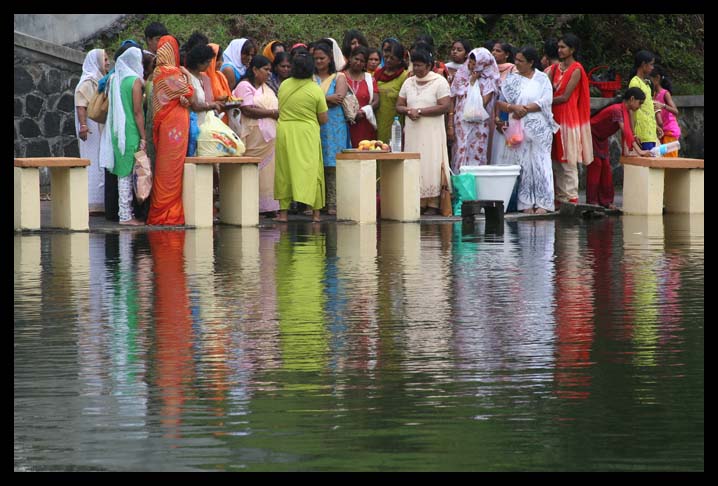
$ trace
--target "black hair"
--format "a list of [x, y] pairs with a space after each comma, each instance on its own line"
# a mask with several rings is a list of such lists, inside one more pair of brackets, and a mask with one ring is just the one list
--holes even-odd
[[569, 47], [574, 49], [573, 57], [576, 58], [580, 49], [580, 39], [576, 35], [571, 33], [568, 33], [561, 36], [558, 40], [563, 42]]
[[290, 62], [291, 64], [291, 54], [285, 51], [284, 52], [280, 52], [276, 54], [274, 59], [272, 62], [272, 71], [275, 72], [277, 67], [284, 61], [286, 60]]
[[274, 54], [277, 52], [275, 51], [278, 47], [282, 47], [285, 53], [287, 48], [285, 44], [279, 41], [273, 43], [270, 49], [273, 55]]
[[380, 61], [382, 57], [382, 52], [377, 48], [373, 48], [371, 47], [367, 49], [367, 62], [370, 55], [371, 56], [372, 53], [376, 53], [379, 57]]
[[536, 69], [540, 62], [540, 58], [537, 51], [534, 47], [530, 46], [523, 46], [516, 52], [523, 54], [526, 59], [531, 65], [532, 69]]
[[651, 76], [656, 76], [656, 75], [660, 76], [660, 86], [665, 89], [672, 94], [672, 85], [671, 80], [666, 71], [661, 65], [654, 64], [653, 71], [651, 72]]
[[298, 79], [304, 79], [311, 78], [314, 73], [314, 60], [309, 54], [308, 50], [303, 48], [297, 48], [292, 58], [292, 65], [291, 76]]
[[328, 70], [330, 74], [336, 72], [336, 65], [333, 57], [332, 48], [331, 44], [326, 43], [322, 41], [318, 41], [314, 47], [315, 53], [318, 49], [323, 52], [328, 56], [330, 60]]
[[[514, 63], [514, 58], [517, 51], [511, 44], [497, 41], [494, 45], [499, 44], [502, 51], [507, 52], [507, 58], [505, 62]], [[493, 45], [490, 52], [494, 51], [493, 50]]]
[[642, 100], [645, 101], [646, 97], [645, 93], [641, 89], [637, 87], [631, 87], [626, 90], [623, 95], [618, 95], [612, 98], [610, 102], [594, 112], [592, 109], [591, 118], [597, 115], [605, 109], [620, 102], [629, 100], [632, 97], [640, 101]]
[[258, 54], [253, 57], [248, 67], [244, 76], [239, 81], [247, 80], [254, 85], [255, 76], [253, 68], [261, 68], [265, 66], [270, 65], [271, 67], [271, 62], [268, 58], [263, 55]]
[[152, 22], [146, 26], [144, 30], [144, 34], [146, 39], [148, 39], [160, 36], [168, 35], [169, 33], [165, 26], [159, 22]]
[[216, 61], [220, 62], [223, 58], [223, 50], [221, 46], [221, 45], [218, 44], [218, 47], [216, 57]]
[[405, 53], [405, 49], [403, 45], [398, 41], [394, 39], [387, 39], [381, 44], [388, 43], [389, 45], [389, 50], [390, 54], [396, 57], [400, 60], [400, 65], [403, 69], [407, 67], [404, 59]]
[[215, 54], [212, 48], [206, 44], [198, 44], [191, 48], [191, 49], [186, 55], [186, 67], [191, 70], [195, 69], [201, 64], [215, 59]]
[[353, 39], [357, 39], [360, 45], [365, 47], [369, 47], [368, 41], [364, 35], [359, 31], [355, 29], [350, 30], [346, 31], [343, 40], [341, 49], [344, 56], [348, 58], [351, 54], [351, 42]]
[[179, 51], [181, 65], [187, 67], [187, 58], [188, 54], [195, 46], [202, 45], [207, 45], [209, 41], [208, 37], [200, 32], [196, 31], [191, 34], [189, 38], [180, 48], [180, 53]]
[[142, 59], [143, 71], [143, 78], [146, 80], [153, 72], [155, 66], [156, 56], [152, 53], [148, 51], [143, 51]]
[[434, 40], [432, 36], [430, 34], [426, 33], [422, 33], [422, 34], [417, 35], [415, 39], [415, 45], [421, 43], [425, 43], [429, 45], [430, 47], [429, 51], [432, 52], [434, 51]]
[[368, 48], [362, 45], [360, 45], [356, 47], [350, 52], [349, 60], [350, 59], [359, 54], [363, 54], [366, 62], [368, 61], [369, 52]]
[[462, 44], [463, 47], [467, 54], [472, 50], [471, 44], [466, 40], [464, 39], [457, 39], [452, 42], [450, 48], [451, 46], [452, 49], [454, 44], [458, 43]]
[[251, 39], [247, 38], [241, 49], [241, 54], [248, 54], [252, 47], [253, 47], [256, 52], [257, 48], [255, 42]]
[[[420, 47], [411, 50], [411, 57], [412, 63], [418, 62], [428, 64], [430, 71], [433, 67], [433, 57], [431, 53], [427, 49]], [[425, 43], [420, 43], [421, 46]]]
[[629, 76], [629, 79], [632, 79], [637, 73], [638, 68], [644, 63], [648, 63], [655, 59], [655, 55], [649, 51], [645, 50], [640, 50], [635, 54], [634, 61], [634, 65]]
[[494, 46], [498, 43], [498, 41], [491, 39], [493, 40], [487, 40], [483, 45], [483, 47], [487, 49], [490, 53], [492, 51]]
[[544, 54], [548, 59], [558, 59], [558, 40], [553, 37], [550, 38], [546, 39], [543, 46]]

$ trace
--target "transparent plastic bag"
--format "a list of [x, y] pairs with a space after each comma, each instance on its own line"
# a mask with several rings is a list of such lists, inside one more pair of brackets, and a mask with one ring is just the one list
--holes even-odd
[[481, 122], [486, 121], [489, 117], [489, 115], [485, 109], [483, 103], [483, 99], [478, 80], [474, 84], [469, 87], [466, 101], [465, 102], [463, 113], [463, 121], [472, 122]]
[[504, 133], [505, 140], [508, 147], [517, 147], [523, 142], [524, 136], [523, 128], [521, 119], [517, 119], [510, 115], [508, 125]]

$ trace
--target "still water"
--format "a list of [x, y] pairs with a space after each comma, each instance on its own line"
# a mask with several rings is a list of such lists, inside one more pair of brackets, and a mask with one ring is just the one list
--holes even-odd
[[453, 224], [295, 224], [266, 228], [217, 227], [205, 230], [59, 234], [14, 236], [14, 470], [177, 470], [181, 471], [394, 470], [704, 470], [704, 258], [703, 215], [611, 218], [582, 222], [551, 220], [508, 222], [501, 237]]

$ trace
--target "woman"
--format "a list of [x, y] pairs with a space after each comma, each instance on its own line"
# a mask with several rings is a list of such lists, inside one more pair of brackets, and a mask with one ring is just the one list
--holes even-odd
[[[643, 150], [649, 150], [655, 146], [661, 136], [663, 136], [663, 131], [657, 126], [653, 103], [643, 103], [632, 117], [632, 126], [634, 135], [639, 141]], [[652, 99], [650, 86], [645, 80], [654, 69], [655, 56], [648, 51], [642, 50], [635, 54], [634, 67], [632, 73], [633, 75], [629, 84], [629, 88], [638, 87], [646, 95], [646, 99]]]
[[365, 36], [359, 31], [355, 29], [350, 29], [345, 32], [342, 43], [341, 50], [346, 62], [345, 64], [348, 63], [352, 52], [356, 47], [363, 46], [366, 48], [370, 48], [368, 42]]
[[593, 160], [590, 121], [590, 99], [588, 78], [580, 62], [576, 61], [575, 56], [580, 44], [578, 37], [572, 34], [567, 34], [559, 38], [558, 46], [559, 63], [552, 66], [547, 74], [553, 86], [553, 113], [555, 121], [560, 125], [559, 133], [555, 133], [552, 150], [552, 160], [555, 185], [555, 193], [558, 203], [569, 202], [578, 204], [578, 170], [577, 163], [590, 164]]
[[[211, 79], [204, 73], [209, 69], [211, 62], [216, 59], [216, 55], [213, 49], [208, 45], [196, 45], [187, 53], [186, 64], [186, 69], [183, 67], [180, 68], [189, 80], [194, 90], [194, 95], [190, 98], [191, 106], [191, 110], [197, 114], [197, 124], [200, 126], [205, 122], [206, 112], [213, 110], [219, 112], [223, 110], [224, 106], [223, 102], [219, 101], [211, 101], [207, 100], [214, 97], [211, 85]], [[207, 91], [209, 91], [210, 97], [207, 96]]]
[[[670, 79], [663, 68], [656, 64], [650, 75], [652, 83], [655, 88], [655, 93], [653, 97], [654, 105], [654, 110], [660, 110], [661, 124], [663, 135], [660, 141], [664, 144], [674, 141], [679, 141], [681, 134], [681, 130], [676, 118], [679, 112], [672, 97], [672, 87]], [[665, 153], [664, 157], [678, 157], [678, 151]]]
[[153, 133], [155, 145], [156, 157], [150, 208], [147, 224], [154, 225], [184, 225], [185, 221], [182, 202], [182, 183], [185, 157], [187, 152], [189, 124], [189, 106], [194, 90], [186, 77], [179, 68], [179, 44], [173, 36], [162, 36], [158, 45], [152, 100], [152, 106], [154, 117]]
[[632, 150], [642, 156], [650, 156], [649, 152], [642, 150], [635, 139], [631, 127], [629, 113], [637, 111], [646, 99], [645, 94], [637, 87], [626, 89], [622, 102], [606, 106], [597, 113], [591, 117], [591, 125], [594, 161], [587, 167], [587, 183], [586, 196], [587, 204], [599, 205], [611, 209], [616, 209], [613, 204], [614, 194], [609, 148], [609, 137], [618, 131], [622, 133], [622, 153], [627, 156]]
[[538, 52], [532, 47], [522, 47], [515, 56], [517, 73], [509, 74], [501, 86], [502, 100], [497, 102], [498, 109], [521, 121], [525, 138], [518, 146], [507, 148], [503, 151], [502, 165], [521, 165], [521, 173], [518, 183], [518, 209], [528, 214], [543, 214], [554, 210], [554, 195], [553, 176], [551, 164], [551, 148], [553, 135], [558, 129], [558, 124], [554, 121], [551, 109], [552, 103], [552, 87], [547, 75], [536, 68], [539, 62]]
[[336, 154], [347, 148], [351, 147], [348, 128], [341, 105], [347, 91], [347, 82], [345, 76], [337, 76], [331, 45], [319, 41], [315, 47], [313, 56], [315, 64], [315, 73], [314, 80], [321, 88], [324, 93], [329, 110], [327, 123], [321, 126], [321, 137], [323, 160], [325, 169], [326, 195], [327, 212], [331, 215], [336, 215]]
[[143, 106], [143, 77], [142, 52], [139, 48], [133, 47], [125, 51], [118, 59], [108, 92], [109, 102], [108, 120], [111, 133], [114, 158], [114, 166], [111, 172], [118, 177], [118, 189], [119, 223], [123, 225], [143, 225], [144, 223], [134, 218], [132, 206], [133, 197], [132, 180], [132, 173], [134, 166], [134, 154], [139, 150], [145, 150], [146, 146], [145, 128]]
[[411, 52], [414, 74], [402, 85], [396, 105], [397, 112], [408, 117], [405, 127], [405, 152], [419, 152], [421, 156], [421, 207], [426, 210], [426, 214], [438, 214], [439, 200], [443, 170], [449, 182], [449, 166], [443, 115], [449, 111], [450, 101], [450, 86], [444, 77], [431, 71], [433, 60], [429, 51], [418, 49]]
[[377, 139], [384, 141], [389, 141], [391, 137], [391, 128], [394, 118], [397, 114], [396, 105], [400, 89], [408, 75], [403, 59], [405, 52], [404, 48], [399, 42], [394, 39], [387, 39], [384, 43], [385, 48], [383, 52], [384, 56], [384, 67], [376, 70], [374, 74], [379, 92], [379, 108], [376, 114], [377, 124]]
[[247, 67], [256, 53], [256, 47], [253, 41], [245, 38], [241, 38], [232, 40], [223, 54], [223, 62], [221, 72], [226, 76], [230, 90], [234, 90], [242, 77], [246, 74]]
[[277, 40], [269, 41], [262, 51], [262, 55], [269, 59], [270, 63], [274, 61], [275, 57], [278, 53], [286, 51], [286, 47], [281, 41]]
[[381, 54], [379, 50], [375, 48], [368, 48], [367, 68], [367, 72], [373, 75], [379, 66], [381, 62]]
[[276, 96], [266, 83], [271, 73], [269, 59], [262, 55], [257, 55], [252, 60], [246, 75], [238, 85], [234, 92], [235, 97], [242, 99], [241, 110], [243, 117], [241, 138], [246, 147], [245, 156], [258, 157], [262, 159], [259, 165], [259, 211], [267, 216], [274, 217], [276, 212], [279, 208], [279, 203], [274, 198], [275, 156], [276, 121], [279, 117], [278, 101]]
[[75, 121], [76, 134], [79, 141], [79, 147], [80, 157], [91, 160], [88, 169], [88, 200], [90, 212], [102, 212], [104, 208], [104, 171], [99, 162], [99, 154], [101, 135], [105, 124], [99, 124], [87, 116], [87, 108], [97, 89], [99, 80], [107, 73], [109, 66], [109, 59], [103, 49], [94, 49], [87, 53], [83, 63], [83, 72], [74, 93], [76, 114]]
[[358, 46], [350, 53], [349, 67], [344, 73], [349, 87], [356, 97], [361, 108], [357, 115], [355, 122], [349, 126], [350, 137], [352, 147], [358, 147], [359, 141], [364, 140], [372, 140], [376, 138], [376, 120], [374, 114], [379, 106], [379, 94], [377, 85], [369, 74], [364, 71], [368, 49], [363, 46]]
[[283, 82], [279, 90], [280, 115], [276, 135], [276, 161], [274, 185], [274, 196], [280, 203], [280, 212], [275, 221], [288, 222], [288, 210], [292, 200], [306, 204], [313, 208], [313, 222], [320, 222], [320, 210], [324, 205], [324, 177], [320, 131], [320, 125], [328, 122], [328, 108], [324, 93], [312, 78], [314, 71], [314, 61], [305, 49], [296, 53], [292, 61], [292, 77]]
[[212, 50], [215, 56], [210, 62], [208, 67], [205, 71], [210, 80], [214, 101], [219, 101], [226, 102], [231, 94], [231, 91], [226, 76], [221, 72], [222, 62], [221, 49], [219, 45], [214, 43], [209, 43], [208, 45]]
[[[489, 145], [490, 160], [492, 165], [500, 164], [503, 157], [503, 151], [506, 145], [504, 136], [503, 134], [508, 122], [508, 115], [495, 108], [491, 121]], [[513, 63], [514, 57], [513, 52], [513, 48], [509, 43], [494, 42], [491, 52], [495, 59], [499, 70], [500, 78], [498, 82], [499, 88], [508, 75], [512, 73], [516, 73], [516, 67]]]
[[446, 63], [446, 67], [448, 71], [448, 77], [447, 79], [450, 85], [452, 84], [456, 74], [461, 67], [467, 64], [469, 53], [472, 49], [467, 40], [459, 39], [452, 43], [450, 54], [451, 58], [450, 62]]
[[291, 74], [291, 57], [289, 53], [285, 52], [281, 52], [276, 55], [272, 64], [272, 72], [268, 81], [267, 84], [274, 93], [277, 94], [280, 86], [284, 80], [288, 79]]
[[480, 122], [470, 122], [463, 120], [463, 112], [469, 87], [478, 81], [481, 91], [483, 104], [488, 114], [494, 112], [495, 94], [498, 90], [499, 71], [495, 59], [487, 49], [482, 47], [470, 51], [468, 65], [462, 65], [457, 73], [451, 88], [451, 105], [450, 109], [447, 136], [452, 142], [452, 168], [456, 173], [463, 165], [486, 165], [488, 161], [488, 146], [490, 130], [490, 118]]

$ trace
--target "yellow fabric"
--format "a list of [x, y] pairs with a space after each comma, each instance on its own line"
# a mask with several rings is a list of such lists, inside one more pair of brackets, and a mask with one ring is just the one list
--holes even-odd
[[650, 86], [643, 80], [634, 75], [629, 84], [629, 88], [633, 87], [637, 87], [643, 91], [646, 96], [646, 100], [635, 113], [636, 119], [634, 130], [635, 137], [639, 139], [641, 143], [652, 142], [658, 142], [656, 130], [656, 121], [653, 106]]

